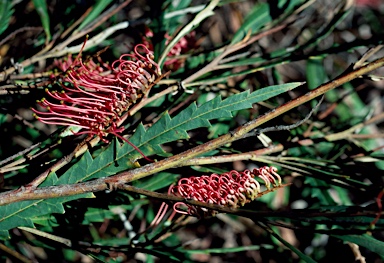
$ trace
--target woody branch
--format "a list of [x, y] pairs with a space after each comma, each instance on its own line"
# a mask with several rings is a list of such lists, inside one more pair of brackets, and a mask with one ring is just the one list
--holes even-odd
[[165, 170], [171, 168], [185, 166], [185, 162], [201, 154], [212, 150], [225, 144], [242, 138], [244, 135], [270, 120], [333, 89], [356, 78], [360, 77], [374, 70], [384, 66], [384, 57], [383, 57], [354, 70], [349, 71], [342, 74], [338, 77], [324, 84], [302, 96], [287, 103], [255, 119], [248, 122], [227, 134], [181, 153], [157, 162], [146, 165], [142, 167], [117, 174], [107, 178], [101, 178], [93, 181], [67, 185], [45, 187], [16, 192], [10, 191], [0, 194], [0, 205], [4, 205], [15, 202], [25, 200], [45, 199], [66, 196], [70, 196], [85, 193], [103, 191], [113, 186], [118, 187], [130, 182]]

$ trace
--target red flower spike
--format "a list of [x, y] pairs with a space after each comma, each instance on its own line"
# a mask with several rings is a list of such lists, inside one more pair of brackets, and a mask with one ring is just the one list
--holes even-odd
[[[169, 194], [206, 203], [220, 205], [232, 208], [238, 208], [254, 200], [262, 192], [260, 184], [255, 178], [261, 178], [269, 191], [272, 183], [274, 188], [282, 185], [281, 177], [277, 173], [277, 168], [265, 166], [251, 171], [247, 170], [240, 172], [234, 170], [220, 175], [214, 174], [207, 176], [184, 178], [180, 179], [177, 184], [169, 186], [168, 194]], [[178, 202], [173, 205], [173, 212], [168, 220], [172, 219], [176, 213], [199, 217], [213, 216], [218, 213], [216, 211], [183, 203], [184, 202]], [[165, 215], [168, 208], [167, 204], [163, 202], [158, 213], [150, 225], [153, 226], [159, 224]]]
[[79, 134], [98, 135], [104, 142], [106, 134], [113, 134], [128, 143], [140, 153], [145, 158], [149, 160], [138, 148], [119, 134], [125, 129], [117, 127], [116, 123], [120, 121], [121, 114], [129, 109], [132, 104], [136, 103], [137, 99], [142, 97], [148, 93], [151, 87], [157, 79], [161, 78], [161, 71], [158, 65], [154, 61], [153, 53], [143, 43], [134, 47], [134, 52], [130, 54], [125, 54], [115, 61], [110, 66], [102, 61], [99, 57], [96, 63], [93, 58], [83, 61], [81, 57], [81, 51], [74, 60], [70, 54], [65, 60], [55, 62], [55, 65], [65, 73], [59, 76], [57, 82], [62, 87], [63, 91], [59, 92], [46, 90], [49, 97], [56, 102], [51, 102], [46, 99], [43, 99], [37, 103], [48, 111], [44, 112], [32, 108], [37, 119], [43, 123], [68, 126], [76, 126], [84, 129]]

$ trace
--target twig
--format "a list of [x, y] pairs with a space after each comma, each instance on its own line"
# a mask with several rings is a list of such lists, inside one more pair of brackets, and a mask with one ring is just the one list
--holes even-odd
[[[129, 22], [125, 21], [108, 28], [103, 31], [90, 39], [87, 42], [83, 49], [83, 51], [85, 51], [99, 44], [108, 37], [118, 30], [127, 28], [129, 26]], [[43, 59], [55, 57], [60, 57], [70, 53], [77, 53], [82, 49], [83, 45], [84, 44], [79, 44], [79, 45], [68, 47], [63, 47], [65, 48], [61, 49], [59, 47], [55, 47], [52, 51], [34, 58], [30, 60], [32, 61], [37, 61]]]
[[6, 37], [0, 41], [0, 46], [4, 45], [7, 41], [14, 37], [18, 34], [25, 31], [40, 31], [44, 28], [40, 27], [23, 27], [14, 31]]
[[5, 192], [0, 194], [0, 205], [3, 205], [22, 200], [41, 199], [75, 195], [90, 192], [95, 192], [105, 190], [110, 187], [119, 187], [127, 183], [159, 172], [164, 170], [182, 165], [182, 163], [197, 156], [239, 139], [249, 132], [270, 120], [275, 118], [280, 115], [327, 92], [339, 86], [371, 71], [384, 66], [384, 57], [368, 64], [358, 69], [345, 73], [338, 77], [324, 84], [302, 96], [287, 103], [255, 119], [250, 121], [239, 127], [232, 132], [181, 153], [157, 162], [149, 164], [139, 168], [119, 173], [113, 176], [107, 178], [103, 178], [88, 182], [75, 184], [45, 187], [39, 188], [29, 191], [21, 191], [11, 194], [12, 191]]
[[[65, 41], [59, 45], [57, 47], [58, 50], [66, 48], [69, 44], [78, 39], [85, 36], [85, 35], [89, 33], [98, 26], [100, 25], [108, 19], [117, 12], [123, 8], [131, 2], [131, 0], [125, 0], [121, 5], [117, 6], [115, 10], [110, 9], [103, 13], [99, 16], [99, 19], [96, 19], [95, 22], [90, 25], [86, 28], [80, 31], [76, 31]], [[114, 8], [115, 6], [111, 7]]]
[[0, 166], [1, 166], [8, 162], [13, 160], [18, 157], [27, 153], [31, 151], [35, 148], [39, 146], [42, 143], [40, 142], [38, 143], [37, 143], [17, 153], [1, 161], [0, 162]]
[[266, 36], [279, 31], [286, 27], [286, 24], [284, 24], [274, 28], [264, 31], [253, 37], [247, 36], [240, 42], [233, 45], [231, 45], [227, 46], [223, 52], [217, 57], [207, 65], [187, 78], [182, 81], [182, 85], [189, 83], [190, 83], [205, 74], [212, 71], [217, 70], [219, 65], [225, 57], [232, 53], [237, 51], [245, 47]]
[[31, 182], [27, 185], [28, 190], [34, 189], [43, 182], [44, 182], [50, 173], [58, 171], [59, 169], [63, 167], [67, 164], [75, 157], [77, 157], [84, 153], [89, 147], [89, 146], [93, 146], [97, 144], [101, 138], [97, 137], [96, 137], [92, 139], [88, 138], [84, 139], [76, 148], [73, 152], [65, 156], [57, 162], [44, 172], [37, 177]]
[[361, 129], [368, 125], [384, 121], [384, 113], [381, 113], [377, 115], [366, 121], [365, 121], [362, 123], [357, 124], [350, 128], [344, 131], [338, 133], [327, 135], [324, 137], [329, 141], [334, 141], [344, 139], [352, 138], [352, 133], [356, 131], [357, 130]]
[[355, 261], [359, 261], [361, 263], [366, 263], [366, 261], [364, 255], [363, 257], [361, 253], [358, 245], [354, 243], [348, 242], [347, 243], [350, 247], [355, 257]]
[[26, 231], [30, 233], [38, 235], [63, 244], [69, 247], [73, 246], [71, 240], [54, 235], [41, 231], [37, 229], [28, 227], [24, 227], [20, 226], [18, 229]]
[[164, 15], [164, 19], [168, 19], [179, 16], [188, 14], [189, 13], [195, 13], [199, 12], [205, 8], [205, 5], [199, 5], [195, 6], [189, 7], [183, 9], [174, 11], [172, 12], [167, 13]]
[[32, 263], [33, 261], [27, 258], [21, 254], [14, 250], [13, 250], [6, 246], [2, 243], [0, 243], [0, 250], [4, 251], [5, 252], [24, 263]]
[[35, 84], [29, 84], [25, 86], [21, 85], [10, 84], [6, 85], [0, 86], [0, 95], [5, 95], [14, 93], [17, 91], [18, 91], [22, 94], [24, 94], [29, 93], [29, 89], [30, 89], [47, 86], [47, 85], [51, 83], [51, 81], [45, 81]]
[[277, 131], [290, 130], [295, 128], [301, 125], [309, 119], [312, 115], [318, 108], [322, 102], [324, 98], [324, 96], [322, 96], [320, 100], [314, 108], [307, 114], [305, 118], [293, 124], [289, 125], [281, 125], [272, 127], [268, 127], [260, 129], [256, 129], [252, 132], [249, 133], [242, 137], [245, 138], [252, 136], [259, 135], [259, 134], [273, 131]]
[[[77, 39], [85, 35], [91, 31], [102, 23], [111, 16], [131, 2], [131, 0], [127, 0], [118, 6], [113, 10], [108, 10], [103, 14], [100, 15], [101, 19], [97, 19], [95, 23], [90, 27], [85, 30], [83, 30], [69, 38], [65, 41], [60, 44], [50, 51], [48, 52], [51, 48], [53, 44], [53, 41], [41, 51], [36, 54], [30, 58], [25, 60], [19, 64], [24, 68], [34, 63], [43, 59], [64, 55], [70, 52], [75, 53], [79, 51], [82, 45], [67, 48], [67, 44], [68, 45]], [[88, 45], [93, 44], [97, 44], [117, 30], [125, 28], [130, 24], [127, 22], [123, 22], [108, 28], [94, 37], [90, 40]], [[0, 82], [5, 80], [7, 77], [9, 75], [16, 71], [16, 67], [12, 67], [0, 73]], [[89, 49], [92, 46], [88, 46]]]
[[384, 45], [378, 45], [378, 46], [371, 48], [353, 65], [353, 69], [356, 69], [360, 67], [371, 57], [376, 53], [382, 48], [384, 47]]
[[65, 38], [70, 32], [84, 20], [93, 9], [93, 5], [92, 7], [88, 8], [80, 18], [75, 21], [77, 22], [75, 22], [64, 31], [60, 36], [61, 39]]
[[[11, 80], [15, 80], [32, 79], [47, 77], [50, 77], [52, 73], [53, 72], [41, 72], [39, 73], [32, 73], [26, 74], [14, 75], [10, 75], [9, 78]], [[46, 83], [45, 85], [47, 85]], [[18, 84], [17, 86], [19, 86]]]
[[181, 38], [187, 34], [202, 21], [206, 18], [213, 15], [214, 14], [213, 9], [218, 5], [219, 1], [220, 0], [211, 0], [208, 5], [196, 15], [194, 19], [185, 26], [181, 30], [170, 42], [166, 47], [160, 57], [158, 63], [161, 66], [164, 62], [165, 59], [167, 55], [170, 51], [177, 43]]
[[198, 157], [192, 158], [183, 162], [182, 164], [178, 165], [178, 167], [184, 166], [203, 165], [219, 163], [225, 163], [237, 161], [252, 160], [257, 156], [258, 156], [270, 153], [282, 151], [284, 146], [280, 145], [276, 145], [278, 146], [275, 146], [259, 150], [242, 153], [236, 154], [232, 154], [216, 156], [202, 157]]
[[170, 116], [177, 111], [186, 105], [190, 103], [191, 100], [196, 99], [196, 98], [198, 95], [197, 91], [194, 92], [184, 100], [174, 107], [170, 109], [168, 113], [169, 113]]

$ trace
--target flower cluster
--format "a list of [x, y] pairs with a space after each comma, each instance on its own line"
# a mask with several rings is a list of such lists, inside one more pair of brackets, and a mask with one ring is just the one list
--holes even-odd
[[102, 140], [109, 133], [114, 134], [122, 138], [119, 134], [124, 128], [118, 128], [116, 123], [121, 119], [122, 113], [128, 110], [130, 106], [136, 102], [136, 100], [148, 93], [150, 89], [157, 79], [161, 77], [161, 72], [159, 66], [153, 61], [154, 57], [152, 52], [143, 44], [136, 45], [132, 54], [124, 54], [110, 65], [104, 62], [98, 57], [97, 64], [92, 57], [85, 61], [82, 60], [81, 53], [74, 59], [70, 56], [64, 61], [57, 61], [57, 66], [64, 72], [59, 78], [57, 82], [62, 88], [61, 92], [46, 90], [47, 94], [52, 98], [54, 102], [44, 98], [37, 103], [48, 111], [40, 111], [36, 109], [32, 109], [36, 118], [44, 123], [68, 126], [77, 126], [84, 130], [76, 134], [83, 134], [98, 135]]
[[[234, 170], [220, 175], [216, 174], [212, 174], [208, 176], [193, 177], [180, 179], [176, 185], [171, 185], [168, 191], [169, 194], [206, 203], [219, 205], [232, 208], [238, 208], [254, 200], [262, 192], [260, 184], [255, 178], [260, 178], [263, 182], [268, 191], [272, 186], [277, 187], [281, 185], [281, 178], [277, 172], [277, 168], [265, 166], [251, 171], [247, 170], [240, 172]], [[178, 202], [173, 205], [173, 212], [171, 218], [177, 213], [199, 217], [214, 216], [217, 212], [212, 210], [183, 203], [184, 202]], [[153, 220], [152, 225], [157, 225], [162, 219], [167, 211], [168, 205], [163, 203], [155, 219]]]

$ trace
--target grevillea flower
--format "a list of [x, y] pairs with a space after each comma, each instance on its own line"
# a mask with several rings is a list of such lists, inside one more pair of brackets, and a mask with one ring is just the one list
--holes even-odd
[[[281, 178], [277, 172], [277, 168], [265, 166], [251, 171], [247, 170], [240, 172], [234, 170], [220, 175], [216, 174], [212, 174], [208, 176], [193, 177], [180, 179], [177, 184], [169, 186], [168, 194], [173, 195], [206, 203], [219, 205], [231, 208], [238, 208], [254, 200], [262, 192], [260, 183], [255, 178], [260, 178], [268, 191], [273, 187], [277, 187], [282, 185]], [[218, 213], [216, 211], [183, 203], [184, 202], [178, 202], [173, 205], [173, 212], [170, 218], [171, 220], [176, 213], [199, 217], [213, 216]], [[153, 226], [159, 224], [167, 211], [168, 205], [164, 202], [160, 208], [157, 215], [151, 224]]]
[[[45, 89], [50, 99], [43, 98], [37, 103], [48, 111], [40, 111], [36, 109], [32, 109], [36, 118], [43, 123], [70, 126], [76, 126], [84, 130], [76, 134], [83, 134], [98, 135], [104, 142], [106, 134], [113, 134], [126, 141], [129, 142], [120, 135], [124, 128], [118, 128], [117, 124], [121, 119], [122, 113], [126, 112], [138, 99], [148, 93], [151, 87], [161, 76], [161, 71], [157, 63], [155, 63], [153, 53], [143, 44], [136, 45], [132, 54], [124, 54], [110, 65], [104, 62], [98, 57], [98, 64], [93, 59], [93, 58], [83, 61], [81, 57], [81, 52], [74, 60], [71, 55], [64, 61], [57, 61], [56, 65], [64, 72], [56, 82], [62, 87], [62, 91], [52, 91]], [[137, 151], [139, 149], [130, 143]]]

